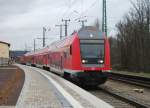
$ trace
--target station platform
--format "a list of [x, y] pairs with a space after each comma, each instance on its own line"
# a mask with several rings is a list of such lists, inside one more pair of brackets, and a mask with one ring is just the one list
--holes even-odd
[[16, 105], [15, 108], [113, 108], [112, 106], [96, 97], [93, 95], [84, 90], [68, 81], [56, 75], [44, 70], [32, 67], [21, 65], [17, 64], [20, 68], [24, 70], [25, 74], [25, 82]]

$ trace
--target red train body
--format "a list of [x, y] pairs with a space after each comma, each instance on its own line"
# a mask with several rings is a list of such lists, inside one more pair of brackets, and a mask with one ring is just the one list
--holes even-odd
[[65, 77], [73, 80], [78, 83], [88, 85], [97, 85], [102, 84], [107, 80], [107, 76], [104, 72], [111, 69], [110, 62], [110, 53], [109, 42], [105, 35], [95, 28], [93, 27], [88, 26], [83, 28], [79, 31], [75, 33], [71, 36], [69, 36], [62, 40], [53, 43], [47, 47], [41, 50], [35, 52], [31, 52], [26, 54], [20, 58], [21, 63], [39, 67], [44, 67], [42, 68], [48, 69], [61, 75]]

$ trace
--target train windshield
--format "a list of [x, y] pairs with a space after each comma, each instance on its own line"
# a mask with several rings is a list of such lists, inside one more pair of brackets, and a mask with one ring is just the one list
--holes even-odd
[[91, 44], [87, 43], [88, 44], [85, 43], [80, 45], [81, 49], [81, 53], [82, 59], [92, 58], [99, 59], [104, 59], [104, 44], [100, 44], [96, 43], [97, 44], [93, 44], [89, 43]]

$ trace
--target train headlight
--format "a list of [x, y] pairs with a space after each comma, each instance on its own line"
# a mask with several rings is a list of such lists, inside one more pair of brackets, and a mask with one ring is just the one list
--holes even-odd
[[83, 65], [84, 64], [88, 62], [87, 60], [82, 60]]
[[102, 63], [101, 64], [105, 62], [103, 60], [99, 60], [98, 63]]

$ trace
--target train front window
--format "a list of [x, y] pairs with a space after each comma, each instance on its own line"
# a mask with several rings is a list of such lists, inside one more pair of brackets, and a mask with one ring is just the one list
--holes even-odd
[[85, 43], [80, 45], [81, 49], [81, 51], [82, 63], [87, 64], [103, 64], [104, 62], [104, 44], [97, 44], [99, 43], [93, 44]]

